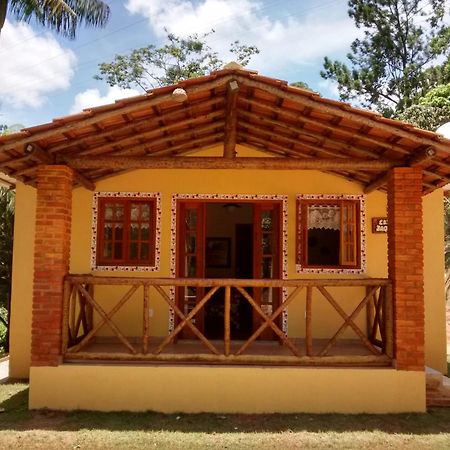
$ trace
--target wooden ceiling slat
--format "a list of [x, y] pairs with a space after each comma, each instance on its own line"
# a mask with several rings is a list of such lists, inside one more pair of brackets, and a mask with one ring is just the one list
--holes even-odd
[[[420, 165], [424, 174], [424, 192], [450, 180], [450, 140], [403, 123], [386, 119], [370, 111], [365, 111], [337, 101], [324, 99], [312, 92], [289, 87], [285, 81], [264, 77], [250, 71], [227, 69], [199, 78], [155, 90], [151, 93], [128, 100], [118, 101], [114, 104], [90, 109], [78, 114], [57, 119], [52, 123], [30, 128], [11, 137], [0, 137], [0, 170], [21, 174], [24, 181], [33, 183], [36, 164], [43, 163], [24, 156], [24, 145], [31, 142], [39, 144], [45, 151], [59, 159], [65, 156], [83, 158], [87, 155], [116, 156], [157, 156], [186, 154], [217, 142], [231, 142], [226, 132], [225, 107], [228, 83], [232, 80], [239, 82], [239, 92], [235, 98], [237, 117], [235, 141], [269, 154], [294, 159], [318, 160], [336, 156], [340, 160], [356, 160], [369, 157], [379, 161], [388, 159], [398, 165]], [[338, 170], [323, 170], [369, 186], [384, 176], [382, 170], [374, 176], [362, 170], [346, 170], [342, 167]], [[111, 174], [111, 170], [104, 169], [94, 170], [83, 169], [79, 174], [87, 184]], [[172, 92], [177, 86], [187, 90], [188, 100], [182, 106], [172, 101]], [[436, 149], [437, 153], [430, 161], [417, 161], [426, 146]], [[159, 118], [152, 110], [156, 106], [160, 112]], [[123, 173], [117, 168], [113, 173]]]
[[347, 141], [342, 142], [332, 137], [328, 137], [319, 133], [314, 132], [301, 127], [299, 127], [279, 121], [272, 120], [257, 114], [240, 111], [239, 114], [252, 119], [263, 124], [266, 123], [278, 128], [283, 128], [289, 131], [317, 139], [324, 144], [329, 141], [335, 148], [338, 148], [342, 151], [358, 153], [366, 157], [372, 157], [379, 158], [381, 155], [375, 151], [362, 149], [358, 147], [347, 144]]
[[[112, 110], [94, 115], [86, 114], [90, 117], [59, 126], [55, 126], [49, 130], [35, 133], [25, 138], [22, 137], [12, 142], [7, 142], [3, 148], [0, 147], [0, 151], [4, 151], [22, 145], [46, 138], [72, 130], [80, 126], [92, 125], [96, 123], [119, 114], [125, 114], [144, 109], [163, 103], [173, 101], [171, 93], [160, 95], [151, 93], [144, 94], [142, 100], [123, 107], [118, 106]], [[209, 82], [195, 84], [186, 88], [188, 96], [199, 91], [209, 90], [215, 87], [226, 84], [231, 78], [231, 74], [214, 80]]]
[[[316, 125], [318, 124], [325, 129], [329, 129], [342, 135], [351, 137], [355, 135], [355, 132], [347, 130], [344, 127], [332, 124], [335, 119], [341, 121], [343, 118], [337, 118], [333, 119], [328, 123], [321, 122], [316, 119], [306, 117], [299, 113], [295, 113], [272, 105], [254, 100], [243, 99], [242, 102], [260, 106], [259, 107], [275, 111], [280, 114], [280, 121], [282, 116], [297, 121], [302, 121], [307, 123]], [[394, 150], [402, 152], [404, 154], [409, 154], [408, 150], [403, 149], [399, 146], [390, 145], [371, 137], [367, 135], [357, 133], [357, 139], [376, 145], [374, 146], [384, 147], [390, 150]]]
[[293, 101], [300, 104], [305, 107], [320, 108], [320, 110], [334, 116], [346, 118], [362, 126], [365, 125], [376, 128], [409, 140], [414, 139], [415, 141], [425, 145], [430, 145], [450, 154], [449, 146], [441, 143], [438, 135], [435, 135], [436, 139], [417, 136], [413, 137], [411, 132], [402, 129], [403, 123], [386, 119], [379, 115], [373, 114], [373, 117], [360, 117], [357, 113], [348, 111], [338, 107], [327, 106], [321, 99], [317, 101], [312, 100], [303, 96], [298, 95], [264, 84], [263, 82], [238, 75], [237, 80], [243, 84], [251, 86], [261, 90]]

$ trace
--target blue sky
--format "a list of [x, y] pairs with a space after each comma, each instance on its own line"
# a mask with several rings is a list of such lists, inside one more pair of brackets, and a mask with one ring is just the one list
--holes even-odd
[[137, 94], [142, 91], [123, 91], [117, 88], [109, 88], [105, 82], [93, 80], [99, 63], [112, 60], [115, 54], [128, 52], [132, 49], [150, 44], [162, 44], [165, 35], [164, 28], [180, 36], [196, 33], [205, 33], [214, 28], [215, 32], [207, 42], [226, 61], [232, 59], [227, 52], [229, 43], [237, 39], [243, 43], [257, 45], [261, 52], [250, 62], [249, 67], [263, 74], [290, 81], [304, 81], [327, 97], [336, 97], [336, 88], [319, 76], [324, 55], [343, 59], [352, 41], [360, 34], [347, 15], [347, 2], [342, 0], [109, 0], [111, 19], [104, 29], [79, 29], [76, 41], [69, 41], [34, 24], [17, 23], [9, 16], [0, 37], [0, 122], [10, 125], [18, 123], [28, 126], [44, 123], [56, 118], [129, 95]]

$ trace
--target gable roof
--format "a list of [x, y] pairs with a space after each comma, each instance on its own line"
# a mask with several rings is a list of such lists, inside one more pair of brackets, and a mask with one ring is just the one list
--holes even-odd
[[[235, 117], [235, 142], [280, 158], [322, 160], [333, 158], [352, 160], [386, 160], [397, 166], [416, 165], [423, 169], [423, 192], [427, 193], [450, 182], [450, 141], [435, 133], [419, 129], [409, 124], [385, 118], [377, 113], [353, 107], [345, 103], [323, 98], [319, 94], [303, 89], [289, 86], [287, 82], [262, 76], [254, 72], [232, 67], [203, 77], [187, 80], [175, 85], [158, 88], [141, 95], [117, 101], [113, 104], [87, 109], [80, 113], [56, 119], [49, 123], [27, 128], [20, 132], [0, 137], [0, 170], [26, 183], [34, 184], [37, 165], [59, 162], [67, 158], [83, 159], [95, 156], [178, 157], [224, 142], [229, 124], [230, 105], [228, 99], [229, 82], [236, 81], [239, 90], [234, 98], [232, 113]], [[333, 169], [328, 171], [364, 185], [367, 191], [385, 189], [386, 169], [364, 170], [360, 168]], [[124, 167], [77, 168], [77, 181], [89, 187], [98, 180], [122, 172]], [[175, 101], [173, 93], [175, 88], [184, 89], [188, 98], [181, 102]]]

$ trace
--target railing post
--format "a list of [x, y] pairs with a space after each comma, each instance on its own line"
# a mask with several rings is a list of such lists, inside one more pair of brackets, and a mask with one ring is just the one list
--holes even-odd
[[231, 307], [231, 286], [225, 286], [225, 293], [224, 316], [224, 344], [225, 356], [229, 356], [230, 352], [231, 328], [230, 330]]
[[[366, 321], [367, 337], [373, 344], [376, 337], [373, 332], [374, 326], [375, 315], [374, 312], [374, 297], [372, 297], [368, 302], [366, 306]], [[370, 287], [366, 285], [366, 294], [370, 291]]]
[[64, 356], [67, 351], [68, 347], [69, 333], [69, 307], [70, 299], [72, 292], [72, 287], [69, 281], [65, 280], [63, 288], [63, 306], [62, 329], [62, 355]]
[[312, 287], [308, 285], [306, 293], [306, 301], [305, 318], [306, 322], [305, 333], [306, 352], [307, 356], [313, 356], [313, 350], [312, 327]]
[[383, 298], [383, 310], [385, 333], [385, 340], [386, 338], [385, 347], [385, 352], [388, 357], [394, 358], [394, 341], [393, 316], [394, 318], [393, 309], [393, 305], [392, 284], [388, 284], [385, 288], [385, 294]]
[[149, 287], [146, 283], [143, 286], [144, 291], [143, 314], [143, 354], [147, 354], [148, 352], [149, 329]]

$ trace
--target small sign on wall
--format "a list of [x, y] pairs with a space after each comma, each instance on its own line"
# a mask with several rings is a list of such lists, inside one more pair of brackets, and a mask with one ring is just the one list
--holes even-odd
[[388, 219], [385, 217], [375, 217], [373, 218], [372, 219], [372, 233], [387, 233], [388, 229]]

